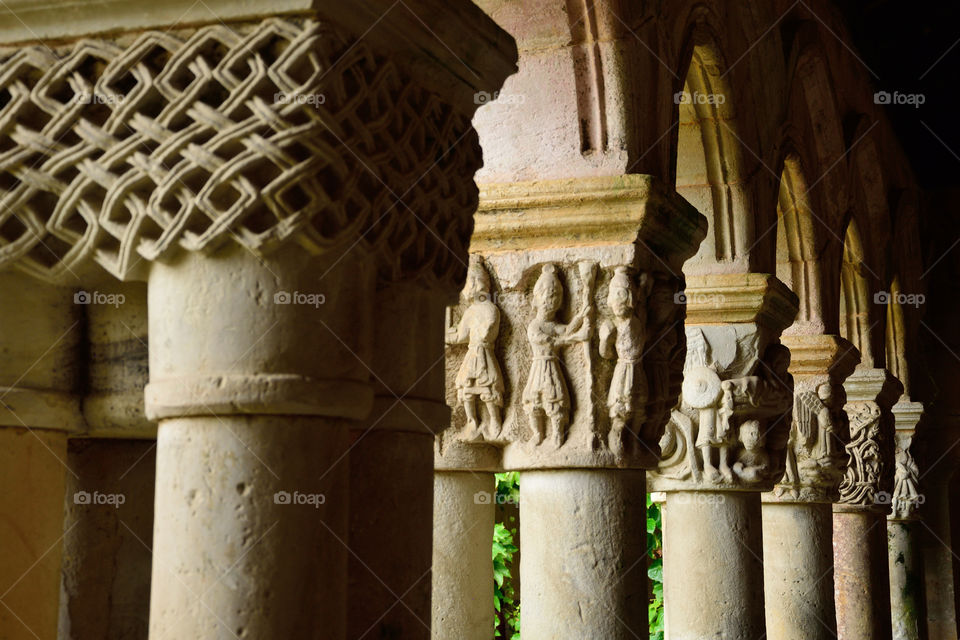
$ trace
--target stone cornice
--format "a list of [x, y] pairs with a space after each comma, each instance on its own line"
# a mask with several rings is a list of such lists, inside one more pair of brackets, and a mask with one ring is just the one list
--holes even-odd
[[790, 349], [791, 355], [790, 373], [795, 376], [821, 375], [828, 374], [834, 380], [842, 382], [853, 373], [861, 358], [860, 353], [853, 344], [843, 338], [833, 335], [783, 335], [780, 342]]
[[487, 253], [497, 251], [546, 249], [558, 247], [587, 246], [641, 242], [676, 269], [697, 250], [707, 231], [707, 220], [691, 205], [654, 176], [637, 174], [614, 176], [480, 185], [480, 199], [471, 245], [471, 252]]
[[197, 3], [192, 0], [165, 0], [159, 3], [136, 0], [9, 0], [0, 7], [0, 43], [71, 40], [86, 36], [180, 26], [194, 26], [242, 21], [258, 21], [265, 15], [315, 15], [336, 22], [355, 35], [361, 35], [374, 48], [400, 61], [416, 79], [438, 93], [448, 96], [466, 113], [472, 113], [478, 105], [473, 96], [479, 91], [492, 92], [499, 88], [505, 78], [516, 71], [517, 52], [514, 40], [471, 2], [448, 3], [441, 0], [407, 0], [399, 6], [386, 0], [352, 0], [348, 2], [324, 2], [317, 0], [209, 0]]
[[867, 367], [857, 367], [844, 383], [848, 402], [876, 402], [883, 410], [890, 410], [903, 393], [903, 384], [887, 370]]
[[924, 403], [910, 401], [908, 397], [897, 402], [891, 409], [894, 415], [896, 430], [910, 432], [914, 431], [919, 423], [924, 411]]
[[736, 274], [718, 274], [691, 276], [687, 277], [686, 298], [687, 303], [686, 324], [737, 324], [756, 323], [778, 334], [792, 323], [798, 311], [799, 300], [793, 292], [772, 274], [740, 273]]

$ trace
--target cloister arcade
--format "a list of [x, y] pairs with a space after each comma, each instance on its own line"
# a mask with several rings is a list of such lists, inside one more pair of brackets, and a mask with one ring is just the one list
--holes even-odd
[[829, 0], [629, 2], [625, 0], [200, 0], [4, 1], [0, 14], [0, 639], [492, 639], [494, 473], [520, 471], [521, 636], [524, 640], [648, 638], [647, 493], [663, 512], [663, 583], [667, 640], [957, 640], [954, 536], [960, 537], [951, 484], [958, 459], [954, 309], [933, 319], [928, 303], [960, 264], [929, 248], [957, 240], [928, 222], [955, 202], [924, 191], [836, 6]]

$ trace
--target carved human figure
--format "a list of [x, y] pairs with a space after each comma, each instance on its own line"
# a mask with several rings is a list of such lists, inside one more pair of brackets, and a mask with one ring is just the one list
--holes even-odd
[[849, 504], [862, 504], [869, 505], [874, 503], [881, 473], [881, 457], [879, 440], [881, 411], [876, 402], [855, 403], [849, 411], [851, 440], [846, 446], [846, 450], [849, 455], [849, 462], [839, 488], [841, 502]]
[[647, 383], [642, 361], [646, 333], [645, 328], [644, 308], [650, 282], [647, 273], [640, 274], [638, 288], [634, 290], [626, 267], [617, 267], [610, 284], [607, 302], [614, 320], [606, 320], [600, 327], [600, 352], [603, 357], [616, 361], [607, 398], [611, 427], [608, 437], [608, 446], [611, 451], [618, 454], [624, 450], [624, 431], [628, 423], [642, 424], [645, 417], [645, 406], [647, 398]]
[[565, 440], [565, 430], [569, 420], [570, 400], [566, 382], [560, 363], [560, 346], [589, 340], [590, 325], [588, 304], [583, 305], [568, 325], [557, 322], [556, 315], [562, 304], [563, 291], [554, 265], [546, 264], [533, 289], [533, 305], [535, 309], [535, 316], [528, 326], [527, 335], [532, 353], [531, 369], [522, 396], [524, 408], [529, 418], [536, 444], [542, 443], [546, 434], [545, 423], [549, 422], [551, 439], [556, 446], [561, 446]]
[[919, 467], [908, 449], [904, 448], [896, 453], [896, 466], [894, 490], [892, 501], [893, 515], [899, 518], [907, 518], [913, 515], [918, 505], [923, 504], [923, 497], [919, 492]]
[[[710, 480], [717, 483], [721, 478], [729, 482], [733, 482], [733, 476], [729, 461], [731, 426], [731, 417], [733, 413], [733, 396], [725, 382], [720, 383], [720, 391], [719, 406], [700, 409], [696, 447], [700, 450], [704, 474]], [[713, 448], [718, 450], [718, 464], [714, 465], [712, 453]]]
[[763, 480], [770, 466], [770, 457], [764, 446], [764, 437], [761, 431], [761, 424], [759, 420], [751, 419], [743, 422], [739, 429], [740, 441], [743, 447], [732, 470], [740, 479], [750, 482]]
[[[489, 441], [499, 437], [502, 428], [501, 415], [504, 387], [502, 373], [494, 351], [500, 324], [500, 311], [492, 300], [490, 278], [479, 259], [472, 257], [464, 290], [462, 294], [467, 306], [457, 326], [447, 326], [447, 344], [467, 344], [467, 351], [455, 380], [458, 400], [464, 408], [466, 419], [465, 440], [475, 440], [482, 436]], [[478, 416], [478, 402], [482, 402], [488, 418], [481, 423]]]
[[786, 466], [783, 484], [798, 486], [801, 481], [798, 464], [798, 460], [810, 471], [815, 471], [835, 464], [836, 451], [835, 442], [838, 419], [835, 414], [835, 398], [832, 384], [826, 382], [818, 385], [815, 392], [807, 391], [796, 394], [794, 402], [794, 412], [786, 455]]

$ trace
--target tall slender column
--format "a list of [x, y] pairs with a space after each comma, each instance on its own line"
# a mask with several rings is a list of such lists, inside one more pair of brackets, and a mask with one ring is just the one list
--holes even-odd
[[666, 635], [673, 640], [692, 640], [718, 636], [757, 640], [767, 636], [764, 619], [764, 548], [761, 530], [761, 492], [770, 491], [782, 472], [790, 427], [788, 416], [793, 400], [789, 350], [777, 341], [782, 330], [793, 322], [798, 304], [796, 296], [774, 277], [757, 273], [690, 277], [687, 290], [686, 356], [680, 405], [673, 411], [660, 445], [664, 456], [658, 469], [649, 476], [656, 491], [665, 491], [669, 524], [664, 530], [664, 598]]
[[766, 629], [770, 640], [828, 640], [836, 638], [836, 617], [834, 601], [833, 568], [832, 502], [838, 500], [838, 489], [847, 458], [840, 437], [847, 432], [843, 384], [859, 361], [859, 354], [853, 345], [838, 336], [816, 335], [784, 335], [781, 342], [791, 350], [790, 372], [795, 380], [793, 416], [786, 452], [785, 474], [771, 492], [763, 493], [763, 544]]
[[918, 512], [925, 500], [920, 483], [920, 472], [917, 461], [914, 456], [913, 445], [917, 427], [923, 411], [923, 404], [905, 399], [892, 406], [896, 428], [895, 441], [895, 480], [887, 526], [890, 580], [892, 634], [893, 640], [926, 640], [927, 634], [923, 564], [920, 548], [921, 525], [919, 521]]
[[93, 640], [108, 637], [146, 637], [148, 629], [153, 513], [156, 425], [144, 418], [144, 390], [148, 376], [146, 287], [143, 282], [105, 284], [79, 294], [85, 303], [88, 350], [87, 375], [88, 388], [82, 403], [87, 428], [69, 441], [68, 460], [76, 475], [68, 475], [59, 637], [64, 640]]
[[[522, 611], [520, 634], [534, 638], [629, 639], [647, 635], [647, 584], [645, 566], [645, 483], [643, 470], [657, 463], [656, 444], [679, 388], [679, 364], [682, 357], [682, 304], [677, 304], [681, 266], [705, 234], [705, 224], [696, 210], [651, 176], [626, 176], [483, 186], [471, 247], [471, 263], [461, 302], [448, 313], [447, 401], [454, 409], [451, 428], [437, 439], [436, 466], [445, 495], [437, 494], [437, 539], [458, 530], [490, 529], [491, 512], [474, 506], [463, 473], [520, 470]], [[472, 603], [434, 605], [434, 619], [445, 624], [433, 637], [490, 637], [490, 627], [468, 628], [476, 617]], [[435, 565], [434, 587], [455, 585], [457, 600], [485, 592], [487, 603], [491, 587], [487, 570], [462, 580], [442, 573], [458, 570], [454, 564]], [[477, 547], [469, 566], [489, 565], [489, 543]], [[589, 216], [594, 224], [585, 232], [578, 222]], [[440, 504], [458, 494], [464, 505]]]
[[[925, 501], [920, 512], [921, 518], [921, 528], [920, 543], [924, 569], [925, 599], [929, 640], [945, 640], [957, 637], [958, 627], [954, 599], [956, 585], [953, 569], [954, 550], [952, 546], [950, 515], [950, 479], [954, 474], [953, 460], [955, 456], [941, 461], [922, 477]], [[936, 461], [940, 456], [937, 451], [947, 451], [943, 449], [929, 452]]]
[[456, 637], [465, 640], [489, 640], [493, 634], [494, 610], [492, 601], [493, 569], [489, 549], [492, 543], [495, 515], [493, 498], [495, 487], [493, 474], [488, 472], [454, 471], [436, 470], [434, 478], [434, 526], [433, 537], [432, 586], [434, 595], [432, 607], [432, 637], [436, 640]]
[[835, 589], [838, 637], [842, 640], [852, 640], [866, 637], [882, 640], [891, 637], [891, 622], [886, 520], [894, 483], [894, 420], [890, 409], [904, 390], [899, 381], [883, 369], [859, 367], [844, 385], [848, 401], [844, 408], [849, 420], [849, 442], [846, 446], [849, 460], [840, 489], [840, 502], [834, 505], [834, 531]]
[[[375, 295], [376, 315], [383, 320], [375, 326], [371, 370], [375, 395], [372, 412], [361, 428], [352, 431], [349, 456], [351, 505], [376, 504], [376, 509], [353, 508], [350, 512], [349, 536], [348, 638], [377, 637], [430, 638], [433, 502], [427, 499], [411, 500], [411, 495], [429, 497], [434, 487], [433, 461], [434, 435], [448, 425], [450, 412], [443, 399], [444, 370], [442, 340], [445, 298], [412, 282], [380, 288]], [[440, 591], [442, 600], [452, 597], [446, 591]], [[398, 335], [397, 325], [408, 328]]]
[[52, 640], [56, 638], [64, 517], [64, 494], [67, 476], [71, 474], [67, 457], [67, 433], [82, 429], [83, 421], [79, 403], [77, 355], [82, 333], [80, 313], [69, 289], [48, 286], [28, 277], [7, 271], [0, 275], [0, 409], [0, 517], [0, 636], [12, 640], [31, 639]]

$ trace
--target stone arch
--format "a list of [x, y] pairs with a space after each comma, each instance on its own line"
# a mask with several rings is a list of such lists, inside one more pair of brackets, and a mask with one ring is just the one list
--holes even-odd
[[871, 286], [872, 277], [866, 262], [866, 253], [859, 225], [852, 216], [845, 229], [840, 273], [839, 324], [840, 335], [852, 343], [860, 352], [862, 366], [879, 368], [884, 366], [884, 351], [883, 347], [884, 331], [884, 306], [875, 302], [881, 299], [874, 296], [881, 293]]
[[677, 122], [676, 159], [674, 170], [677, 191], [701, 211], [709, 220], [709, 231], [696, 256], [687, 263], [688, 272], [694, 273], [703, 268], [733, 272], [749, 270], [749, 254], [755, 234], [750, 195], [744, 187], [746, 176], [741, 154], [734, 94], [726, 76], [727, 64], [713, 31], [701, 21], [691, 28], [684, 50], [682, 84], [674, 95]]
[[807, 152], [804, 157], [811, 184], [818, 185], [821, 191], [831, 194], [829, 204], [833, 205], [817, 216], [822, 224], [832, 230], [838, 245], [843, 243], [838, 231], [843, 228], [841, 221], [843, 213], [847, 211], [849, 198], [843, 157], [846, 152], [842, 111], [836, 94], [827, 55], [821, 42], [818, 26], [811, 21], [800, 21], [792, 24], [785, 36], [792, 39], [783, 44], [787, 52], [788, 86], [787, 126], [803, 133], [802, 138]]
[[789, 332], [804, 333], [830, 333], [833, 328], [828, 312], [832, 307], [828, 301], [823, 281], [821, 260], [822, 244], [819, 240], [813, 218], [809, 184], [799, 155], [790, 151], [783, 160], [777, 202], [776, 263], [776, 275], [799, 297], [799, 313]]

